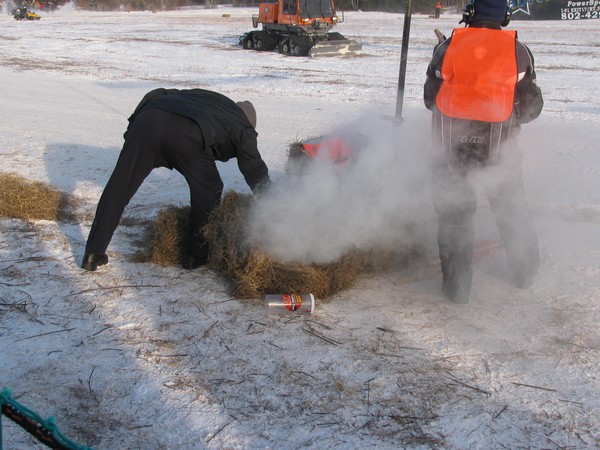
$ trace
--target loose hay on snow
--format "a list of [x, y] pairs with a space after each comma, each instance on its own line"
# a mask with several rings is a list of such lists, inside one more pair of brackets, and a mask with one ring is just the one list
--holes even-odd
[[[251, 195], [244, 195], [234, 192], [227, 192], [219, 206], [213, 212], [205, 229], [205, 234], [210, 246], [209, 264], [230, 277], [233, 283], [233, 293], [237, 298], [248, 299], [256, 299], [270, 293], [281, 293], [294, 292], [311, 293], [322, 300], [352, 286], [361, 274], [388, 270], [399, 256], [390, 251], [374, 250], [370, 251], [356, 250], [348, 253], [334, 263], [317, 265], [313, 264], [285, 263], [277, 260], [272, 256], [247, 244], [245, 226], [253, 199]], [[162, 265], [178, 265], [185, 251], [189, 208], [179, 208], [171, 207], [160, 213], [153, 227], [151, 246], [152, 261]]]
[[4, 173], [0, 175], [0, 217], [24, 220], [49, 220], [61, 222], [69, 222], [74, 220], [75, 199], [45, 183], [29, 180], [16, 174]]
[[177, 266], [182, 262], [187, 250], [189, 218], [190, 207], [179, 207], [171, 206], [160, 211], [155, 221], [151, 224], [148, 236], [148, 240], [150, 247], [150, 260], [154, 263], [161, 266]]

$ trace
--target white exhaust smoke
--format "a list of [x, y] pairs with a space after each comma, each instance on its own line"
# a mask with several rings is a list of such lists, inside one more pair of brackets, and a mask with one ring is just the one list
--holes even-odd
[[356, 135], [360, 136], [360, 148], [350, 163], [340, 165], [318, 158], [311, 160], [305, 171], [291, 174], [274, 182], [271, 190], [264, 196], [257, 199], [249, 227], [249, 239], [252, 244], [284, 261], [294, 261], [306, 264], [334, 262], [350, 250], [392, 249], [414, 244], [423, 239], [424, 228], [430, 221], [432, 212], [429, 188], [430, 173], [427, 166], [430, 141], [430, 125], [428, 120], [415, 120], [398, 125], [372, 112], [357, 121], [332, 132], [333, 136], [350, 138], [350, 143], [357, 144]]

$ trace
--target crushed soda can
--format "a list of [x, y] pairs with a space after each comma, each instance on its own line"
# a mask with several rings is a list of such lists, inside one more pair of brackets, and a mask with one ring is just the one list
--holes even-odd
[[315, 299], [313, 294], [272, 294], [266, 295], [264, 301], [267, 312], [274, 313], [283, 313], [288, 314], [292, 312], [303, 314], [303, 313], [310, 314], [314, 313], [315, 303]]

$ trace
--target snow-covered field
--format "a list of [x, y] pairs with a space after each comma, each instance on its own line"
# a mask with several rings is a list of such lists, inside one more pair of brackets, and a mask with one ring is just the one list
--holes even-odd
[[[420, 218], [432, 256], [435, 252], [435, 221], [427, 191], [426, 150], [429, 140], [429, 115], [422, 104], [422, 84], [438, 27], [449, 36], [460, 16], [444, 16], [439, 20], [413, 15], [402, 124], [387, 119], [395, 110], [403, 15], [351, 11], [337, 31], [364, 44], [361, 57], [309, 59], [246, 51], [237, 45], [238, 36], [251, 28], [252, 9], [225, 8], [174, 12], [97, 13], [77, 11], [68, 6], [35, 22], [17, 22], [9, 14], [0, 15], [0, 170], [43, 181], [81, 199], [81, 224], [0, 220], [0, 385], [11, 389], [14, 398], [43, 417], [54, 416], [61, 431], [76, 442], [99, 449], [310, 448], [591, 449], [600, 447], [600, 164], [599, 21], [511, 23], [536, 57], [538, 79], [546, 100], [541, 118], [523, 127], [524, 175], [529, 200], [535, 212], [542, 252], [541, 272], [531, 288], [521, 291], [510, 285], [501, 249], [477, 262], [470, 304], [453, 305], [440, 294], [440, 276], [433, 271], [413, 280], [404, 270], [364, 277], [352, 288], [317, 304], [313, 316], [268, 316], [257, 301], [236, 301], [224, 276], [207, 268], [191, 271], [130, 262], [143, 227], [121, 226], [109, 248], [110, 264], [91, 274], [78, 267], [96, 203], [117, 159], [127, 118], [145, 92], [158, 86], [217, 90], [236, 100], [252, 100], [258, 111], [259, 146], [275, 181], [282, 184], [289, 143], [345, 127], [368, 135], [372, 145], [352, 188], [323, 179], [289, 198], [296, 224], [314, 227], [315, 233], [287, 237], [291, 248], [322, 255], [325, 244], [318, 235], [334, 236], [326, 253], [333, 255], [354, 238], [357, 245], [376, 237], [394, 241], [382, 218], [403, 215]], [[161, 168], [150, 175], [125, 212], [132, 219], [149, 219], [167, 205], [187, 205], [187, 188], [181, 175]], [[7, 419], [2, 421], [2, 442], [5, 449], [45, 448]], [[498, 239], [489, 210], [482, 195], [477, 216], [477, 240]], [[220, 166], [227, 189], [248, 192], [234, 161]]]

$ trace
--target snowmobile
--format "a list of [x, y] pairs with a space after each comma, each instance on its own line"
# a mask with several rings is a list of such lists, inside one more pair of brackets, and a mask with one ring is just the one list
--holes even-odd
[[339, 33], [330, 31], [335, 25], [342, 22], [337, 15], [333, 0], [274, 0], [269, 3], [260, 3], [259, 8], [259, 15], [252, 15], [252, 24], [255, 29], [262, 23], [262, 30], [252, 31], [243, 34], [239, 39], [240, 45], [246, 49], [253, 49], [261, 51], [270, 51], [277, 48], [281, 54], [296, 56], [315, 56], [356, 55], [361, 51], [362, 45], [355, 41], [347, 39]]

